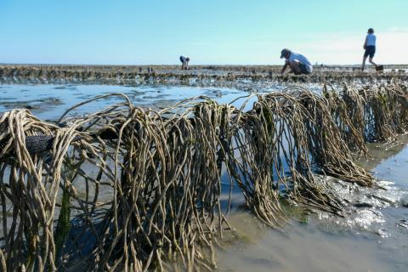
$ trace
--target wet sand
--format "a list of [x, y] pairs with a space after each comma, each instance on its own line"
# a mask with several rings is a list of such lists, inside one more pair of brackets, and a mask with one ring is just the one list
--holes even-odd
[[230, 218], [231, 223], [242, 238], [229, 245], [223, 250], [219, 250], [219, 271], [251, 271], [255, 272], [268, 271], [286, 272], [293, 271], [378, 271], [407, 271], [408, 265], [408, 208], [403, 206], [408, 196], [408, 137], [404, 136], [399, 138], [397, 143], [391, 144], [370, 144], [371, 159], [361, 161], [380, 180], [388, 181], [388, 191], [384, 193], [387, 198], [394, 201], [393, 204], [382, 206], [374, 199], [368, 202], [372, 207], [362, 206], [355, 210], [356, 215], [347, 219], [328, 219], [323, 215], [311, 215], [301, 220], [293, 218], [282, 232], [270, 230], [261, 224], [250, 214], [243, 212], [234, 213]]

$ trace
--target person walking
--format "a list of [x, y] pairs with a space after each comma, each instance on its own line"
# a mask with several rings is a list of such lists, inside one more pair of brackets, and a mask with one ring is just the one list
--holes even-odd
[[363, 72], [364, 70], [367, 57], [369, 57], [369, 62], [377, 68], [378, 66], [373, 60], [376, 50], [376, 35], [374, 34], [374, 30], [373, 28], [369, 28], [368, 31], [364, 44], [364, 46], [363, 46], [365, 50], [363, 58], [362, 69]]
[[311, 74], [313, 70], [313, 67], [307, 58], [301, 54], [290, 51], [292, 50], [286, 49], [281, 50], [281, 54], [280, 58], [286, 58], [285, 63], [281, 71], [282, 75], [289, 66], [290, 68], [292, 73], [296, 75], [307, 74]]

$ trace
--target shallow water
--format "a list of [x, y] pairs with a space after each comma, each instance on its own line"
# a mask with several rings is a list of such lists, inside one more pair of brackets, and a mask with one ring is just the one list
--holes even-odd
[[[239, 97], [262, 93], [266, 93], [278, 91], [295, 90], [303, 85], [299, 84], [285, 84], [267, 83], [257, 84], [249, 82], [244, 84], [235, 83], [235, 87], [210, 87], [188, 86], [175, 86], [153, 85], [137, 86], [89, 84], [0, 84], [0, 113], [6, 111], [16, 108], [24, 108], [28, 109], [39, 118], [46, 120], [56, 120], [69, 108], [79, 103], [99, 95], [104, 95], [112, 93], [121, 93], [127, 95], [134, 104], [138, 106], [157, 108], [169, 107], [183, 100], [195, 97], [204, 96], [212, 99], [220, 103], [229, 103]], [[82, 115], [88, 113], [95, 112], [113, 104], [125, 101], [117, 96], [110, 97], [98, 100], [72, 111], [70, 115]], [[320, 92], [322, 88], [321, 84], [310, 84], [306, 85], [311, 91]], [[234, 106], [240, 106], [243, 102], [244, 98], [234, 102]], [[252, 108], [251, 103], [248, 103], [246, 109]], [[251, 102], [256, 101], [253, 97]]]
[[[0, 112], [8, 111], [14, 108], [26, 108], [41, 119], [50, 120], [55, 120], [69, 108], [76, 104], [99, 95], [103, 95], [111, 93], [122, 93], [128, 96], [135, 105], [158, 108], [170, 106], [181, 101], [192, 97], [205, 96], [213, 99], [220, 103], [228, 103], [238, 97], [250, 95], [249, 93], [241, 90], [225, 88], [221, 88], [181, 87], [151, 86], [134, 87], [106, 85], [53, 85], [49, 84], [31, 85], [12, 85], [4, 84], [0, 86]], [[116, 103], [123, 102], [121, 98], [115, 96], [96, 101], [74, 110], [71, 114], [83, 114], [97, 111]]]
[[[240, 211], [239, 206], [244, 202], [239, 191], [233, 191], [234, 212], [229, 220], [243, 238], [218, 251], [219, 271], [396, 271], [408, 271], [408, 208], [403, 207], [405, 199], [408, 207], [408, 146], [408, 137], [402, 137], [399, 144], [380, 145], [370, 144], [371, 158], [359, 162], [366, 168], [371, 170], [374, 174], [389, 189], [380, 196], [390, 200], [391, 205], [375, 205], [374, 199], [363, 199], [371, 206], [354, 210], [355, 214], [351, 219], [338, 220], [328, 219], [321, 215], [308, 217], [305, 223], [292, 222], [286, 226], [283, 233], [268, 229], [252, 216], [245, 212]], [[69, 107], [97, 95], [112, 93], [124, 93], [137, 105], [156, 108], [169, 106], [188, 98], [205, 95], [221, 103], [227, 103], [239, 97], [249, 95], [248, 91], [237, 88], [143, 86], [139, 87], [102, 85], [5, 85], [0, 85], [0, 113], [18, 107], [28, 108], [41, 119], [55, 120]], [[73, 114], [80, 115], [96, 111], [120, 101], [117, 97], [97, 101], [75, 110]], [[285, 86], [264, 86], [257, 89], [260, 93], [286, 89]], [[226, 204], [229, 198], [224, 195], [222, 203]], [[225, 181], [225, 189], [230, 185]], [[237, 101], [237, 107], [243, 101]]]
[[239, 232], [248, 238], [236, 243], [230, 249], [220, 252], [220, 271], [335, 271], [391, 271], [389, 265], [382, 260], [383, 257], [377, 248], [377, 244], [369, 239], [349, 233], [337, 233], [320, 229], [318, 225], [314, 224], [301, 225], [295, 224], [285, 227], [285, 233], [275, 232], [257, 225], [255, 219], [245, 213], [232, 218], [233, 225], [237, 226]]
[[355, 210], [356, 214], [347, 219], [341, 220], [325, 220], [320, 216], [309, 216], [302, 224], [295, 220], [285, 227], [283, 233], [271, 230], [260, 224], [253, 216], [243, 212], [234, 213], [229, 219], [243, 239], [234, 242], [223, 250], [218, 251], [220, 261], [219, 266], [219, 271], [286, 271], [390, 271], [408, 271], [408, 208], [402, 205], [408, 205], [408, 140], [406, 136], [399, 139], [399, 144], [387, 145], [370, 145], [370, 151], [372, 156], [367, 160], [361, 162], [367, 169], [371, 169], [374, 174], [382, 183], [387, 185], [388, 190], [380, 195], [395, 202], [391, 205], [385, 206], [361, 208]]

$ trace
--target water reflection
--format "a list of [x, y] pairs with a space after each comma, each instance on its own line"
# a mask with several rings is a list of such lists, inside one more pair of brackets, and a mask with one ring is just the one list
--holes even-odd
[[[50, 84], [36, 85], [7, 85], [1, 85], [0, 98], [0, 112], [10, 110], [14, 108], [25, 108], [30, 110], [37, 116], [42, 119], [51, 120], [55, 120], [67, 109], [78, 103], [96, 96], [112, 93], [124, 93], [131, 99], [134, 104], [147, 107], [160, 108], [171, 106], [180, 101], [193, 97], [206, 96], [215, 100], [220, 103], [227, 103], [240, 96], [247, 96], [248, 92], [236, 89], [222, 88], [214, 88], [190, 87], [182, 86], [178, 87], [160, 86], [142, 86], [137, 88], [128, 86], [98, 85], [54, 85]], [[76, 109], [72, 114], [76, 115], [94, 112], [121, 101], [119, 97], [110, 97], [106, 99], [99, 100], [80, 108]]]

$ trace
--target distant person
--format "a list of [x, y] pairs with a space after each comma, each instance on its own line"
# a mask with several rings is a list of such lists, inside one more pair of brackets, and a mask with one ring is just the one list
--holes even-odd
[[311, 64], [307, 58], [301, 54], [290, 51], [292, 50], [286, 49], [281, 50], [281, 54], [280, 58], [285, 58], [286, 60], [281, 72], [283, 74], [289, 65], [291, 72], [295, 74], [296, 75], [307, 74], [311, 74], [313, 70], [313, 68]]
[[180, 56], [180, 60], [182, 64], [181, 69], [184, 70], [188, 70], [189, 67], [188, 66], [190, 59], [189, 57]]
[[364, 44], [365, 54], [364, 52], [362, 67], [362, 71], [364, 71], [365, 67], [366, 60], [369, 55], [369, 62], [375, 66], [377, 70], [377, 64], [373, 62], [373, 60], [376, 50], [376, 37], [374, 34], [374, 30], [373, 28], [369, 28], [368, 31]]

